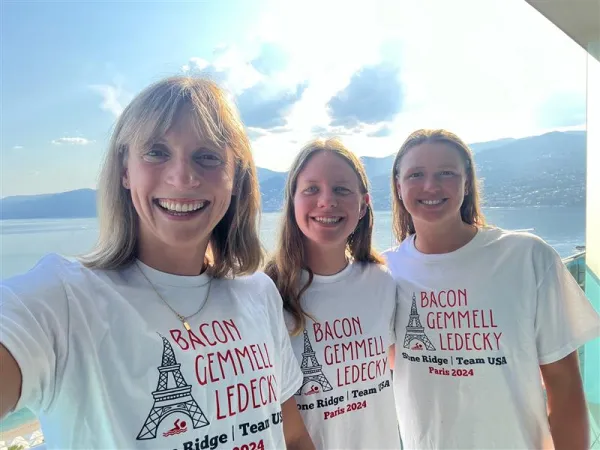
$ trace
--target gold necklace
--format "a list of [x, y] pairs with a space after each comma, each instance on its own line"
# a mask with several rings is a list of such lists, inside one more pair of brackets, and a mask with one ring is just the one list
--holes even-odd
[[156, 294], [165, 304], [178, 318], [180, 320], [187, 331], [192, 330], [187, 320], [192, 317], [198, 314], [204, 307], [208, 301], [210, 290], [212, 282], [212, 277], [209, 277], [208, 287], [206, 296], [205, 300], [198, 310], [194, 313], [188, 316], [184, 316], [180, 314], [173, 308], [169, 304], [160, 294], [153, 284], [143, 271], [140, 266], [136, 260], [136, 265], [141, 274], [152, 288]]

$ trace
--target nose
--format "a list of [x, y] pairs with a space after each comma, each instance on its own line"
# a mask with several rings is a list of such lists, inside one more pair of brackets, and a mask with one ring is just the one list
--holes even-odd
[[320, 194], [318, 200], [318, 207], [323, 208], [332, 208], [337, 206], [337, 200], [334, 194], [334, 193], [329, 190], [323, 190]]
[[426, 191], [437, 191], [439, 187], [439, 182], [438, 178], [434, 175], [430, 175], [426, 177], [425, 178], [423, 188]]
[[189, 160], [182, 158], [173, 158], [167, 163], [169, 164], [166, 171], [166, 182], [178, 190], [186, 190], [198, 187], [200, 183], [199, 176], [192, 164]]

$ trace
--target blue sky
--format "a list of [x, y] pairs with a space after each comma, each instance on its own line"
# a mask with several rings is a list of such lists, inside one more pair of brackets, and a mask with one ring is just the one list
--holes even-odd
[[584, 128], [585, 121], [585, 85], [586, 53], [523, 0], [423, 0], [374, 0], [352, 3], [335, 0], [275, 1], [224, 0], [199, 2], [68, 2], [1, 2], [2, 98], [0, 149], [2, 179], [0, 196], [54, 192], [95, 186], [101, 160], [115, 119], [133, 95], [150, 83], [167, 75], [205, 71], [217, 77], [236, 97], [243, 119], [248, 126], [258, 166], [283, 171], [305, 141], [317, 135], [339, 135], [359, 155], [382, 156], [394, 153], [409, 132], [419, 127], [444, 127], [456, 132], [469, 142], [539, 134], [552, 129]]

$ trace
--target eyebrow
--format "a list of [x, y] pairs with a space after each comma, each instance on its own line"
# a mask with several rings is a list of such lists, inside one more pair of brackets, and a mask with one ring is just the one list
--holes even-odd
[[[335, 184], [344, 184], [351, 183], [351, 181], [347, 179], [340, 179], [332, 181]], [[311, 180], [304, 180], [304, 183], [318, 183], [322, 180], [315, 180], [309, 179]]]
[[[202, 141], [198, 147], [193, 150], [194, 152], [205, 149], [213, 151], [220, 153], [224, 153], [225, 149], [221, 148], [215, 144], [210, 141]], [[150, 146], [155, 145], [161, 145], [167, 148], [171, 148], [169, 144], [164, 139], [160, 139], [149, 143]]]
[[[445, 165], [438, 166], [437, 169], [447, 169], [449, 168], [454, 169], [455, 169], [459, 166], [448, 164], [443, 164]], [[416, 166], [414, 167], [408, 167], [407, 170], [419, 170], [426, 169], [426, 167], [424, 166]]]

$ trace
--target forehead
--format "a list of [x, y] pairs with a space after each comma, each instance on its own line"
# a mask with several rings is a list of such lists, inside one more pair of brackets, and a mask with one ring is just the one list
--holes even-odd
[[208, 140], [202, 136], [195, 123], [193, 116], [189, 115], [181, 115], [174, 120], [174, 121], [171, 125], [159, 139], [160, 141], [184, 143], [193, 143], [198, 144]]
[[157, 136], [156, 141], [165, 143], [171, 146], [187, 149], [195, 149], [208, 146], [216, 150], [224, 150], [228, 147], [222, 142], [215, 142], [210, 135], [204, 131], [199, 121], [200, 119], [188, 108], [183, 108], [175, 117], [169, 128], [161, 135]]
[[342, 157], [330, 151], [323, 151], [315, 154], [309, 159], [297, 177], [299, 181], [319, 181], [354, 182], [358, 183], [358, 177], [348, 162]]
[[463, 161], [458, 149], [447, 143], [436, 142], [434, 143], [426, 143], [420, 144], [408, 150], [402, 157], [400, 164], [401, 170], [413, 167], [438, 167], [443, 166], [460, 167], [464, 166]]

